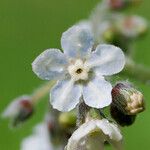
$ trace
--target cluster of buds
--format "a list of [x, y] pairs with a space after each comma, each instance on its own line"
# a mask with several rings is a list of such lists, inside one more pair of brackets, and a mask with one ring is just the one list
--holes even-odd
[[108, 4], [111, 9], [116, 10], [128, 7], [134, 5], [138, 4], [142, 1], [140, 0], [108, 0]]
[[[95, 9], [96, 14], [95, 12], [91, 17], [91, 19], [90, 23], [85, 22], [85, 24], [89, 24], [86, 26], [91, 26], [92, 29], [94, 34], [95, 40], [98, 43], [110, 43], [117, 46], [122, 48], [123, 49], [125, 53], [131, 48], [131, 44], [137, 39], [144, 36], [148, 29], [148, 24], [147, 20], [139, 16], [135, 15], [125, 15], [122, 13], [109, 11], [107, 8], [103, 10], [101, 6], [101, 5]], [[111, 4], [112, 7], [116, 7], [123, 8], [120, 6], [124, 6], [124, 4], [130, 3], [136, 3], [137, 1], [117, 0], [110, 0], [108, 1], [104, 1], [104, 2], [102, 6], [105, 8], [104, 6], [110, 6], [107, 4]], [[103, 11], [105, 10], [107, 10], [107, 11]]]
[[134, 88], [128, 83], [119, 83], [113, 88], [112, 93], [112, 95], [113, 101], [111, 105], [111, 114], [112, 116], [117, 122], [118, 123], [123, 126], [127, 125], [131, 125], [135, 120], [136, 115], [141, 112], [144, 111], [145, 107], [144, 99], [142, 93], [138, 91]]
[[5, 118], [10, 118], [12, 121], [12, 126], [16, 126], [23, 122], [32, 116], [33, 112], [33, 108], [32, 99], [30, 96], [23, 95], [25, 96], [21, 96], [12, 101], [12, 102], [6, 109], [3, 113], [2, 116]]

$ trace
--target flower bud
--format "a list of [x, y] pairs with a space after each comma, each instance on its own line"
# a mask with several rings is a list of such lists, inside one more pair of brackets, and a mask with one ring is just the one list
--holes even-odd
[[135, 38], [140, 36], [144, 34], [145, 34], [148, 29], [147, 21], [143, 18], [138, 16], [125, 16], [121, 15], [116, 18], [117, 19], [116, 23], [116, 27], [119, 33], [123, 36], [129, 38]]
[[133, 124], [136, 118], [136, 115], [141, 112], [145, 109], [143, 97], [142, 93], [133, 88], [129, 83], [119, 83], [113, 88], [112, 93], [112, 103], [110, 109], [111, 115], [112, 117], [119, 125], [124, 126], [128, 126]]
[[132, 125], [135, 121], [136, 117], [136, 115], [127, 115], [125, 114], [116, 107], [115, 105], [111, 104], [110, 111], [112, 117], [119, 125], [124, 126], [128, 126]]
[[136, 114], [143, 111], [144, 110], [143, 97], [142, 93], [141, 93], [137, 91], [137, 93], [133, 93], [130, 97], [130, 101], [127, 103], [127, 107], [125, 108], [129, 113], [130, 114]]
[[33, 106], [31, 101], [31, 97], [29, 96], [23, 96], [19, 97], [14, 100], [13, 101], [6, 109], [3, 113], [2, 116], [5, 118], [10, 118], [12, 121], [12, 125], [15, 126], [16, 126], [22, 122], [24, 122], [26, 120], [32, 115], [33, 111]]
[[110, 28], [103, 33], [103, 37], [106, 42], [111, 43], [114, 41], [116, 35], [115, 36], [116, 32], [115, 34], [115, 30], [112, 29], [114, 28]]
[[108, 21], [104, 21], [100, 19], [97, 26], [96, 40], [99, 42], [104, 41], [102, 42], [111, 43], [114, 41], [116, 34], [116, 30], [110, 21], [106, 20]]
[[76, 124], [76, 118], [77, 120], [76, 115], [74, 112], [75, 111], [70, 111], [72, 112], [68, 112], [60, 113], [59, 118], [58, 120], [60, 125], [65, 128], [72, 127], [74, 127]]
[[129, 83], [119, 83], [113, 88], [112, 93], [112, 101], [113, 99], [112, 105], [116, 106], [118, 109], [119, 110], [126, 115], [135, 115], [141, 112], [145, 109], [144, 100], [142, 93], [133, 88]]
[[125, 8], [130, 6], [134, 6], [140, 3], [142, 1], [140, 0], [108, 0], [108, 4], [111, 9], [116, 10]]
[[124, 0], [109, 0], [109, 5], [111, 9], [120, 9], [124, 7], [125, 5], [125, 4]]

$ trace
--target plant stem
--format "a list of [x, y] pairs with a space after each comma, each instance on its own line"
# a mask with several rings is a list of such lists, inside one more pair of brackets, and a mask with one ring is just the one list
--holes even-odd
[[77, 108], [77, 123], [76, 123], [78, 127], [84, 123], [85, 123], [89, 110], [90, 112], [90, 107], [85, 104], [83, 100], [83, 98], [82, 98], [80, 103], [79, 104]]
[[146, 66], [140, 65], [142, 64], [137, 64], [131, 60], [129, 59], [128, 58], [125, 66], [125, 70], [124, 68], [123, 73], [132, 77], [134, 77], [142, 81], [142, 82], [146, 82], [150, 81], [150, 69], [145, 67]]
[[39, 100], [43, 98], [45, 95], [49, 93], [51, 88], [52, 88], [56, 81], [50, 81], [46, 83], [37, 89], [36, 89], [32, 95], [32, 103], [34, 104], [38, 102], [39, 102]]

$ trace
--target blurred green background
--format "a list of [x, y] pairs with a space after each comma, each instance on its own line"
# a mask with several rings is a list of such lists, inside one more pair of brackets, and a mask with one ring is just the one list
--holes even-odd
[[[37, 55], [47, 48], [60, 48], [60, 41], [61, 33], [69, 27], [81, 19], [87, 18], [90, 13], [92, 9], [100, 0], [0, 0], [0, 70], [0, 112], [2, 112], [6, 106], [13, 98], [26, 93], [31, 93], [42, 81], [36, 77], [33, 73], [31, 69], [31, 63]], [[140, 82], [129, 79], [129, 80], [134, 82], [144, 94], [147, 105], [147, 108], [145, 112], [139, 115], [134, 125], [128, 128], [124, 128], [123, 131], [125, 143], [125, 150], [148, 150], [150, 146], [150, 114], [149, 109], [150, 85], [145, 85], [140, 83]], [[15, 130], [10, 130], [8, 127], [8, 121], [4, 120], [0, 120], [0, 150], [19, 150], [21, 140], [25, 137], [31, 133], [33, 125], [42, 120], [43, 115], [48, 104], [45, 97], [45, 101], [42, 101], [40, 105], [37, 106], [36, 113], [29, 121], [25, 123], [23, 127]], [[145, 38], [138, 41], [136, 46], [137, 50], [135, 58], [136, 61], [145, 64], [146, 66], [150, 66], [150, 50], [149, 46], [150, 40], [150, 34]], [[130, 13], [138, 14], [145, 17], [149, 22], [150, 16], [150, 8], [149, 10], [150, 0], [145, 0], [141, 6], [133, 9]]]

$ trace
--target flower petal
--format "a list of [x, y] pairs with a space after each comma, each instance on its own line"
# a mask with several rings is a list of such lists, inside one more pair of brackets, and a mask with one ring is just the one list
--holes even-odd
[[109, 122], [107, 119], [102, 119], [101, 121], [97, 120], [96, 123], [97, 126], [102, 130], [104, 134], [109, 136], [110, 139], [116, 141], [120, 141], [122, 138], [122, 136], [118, 127], [116, 127], [118, 126], [114, 124]]
[[67, 63], [67, 61], [64, 54], [59, 51], [61, 50], [55, 49], [49, 49], [47, 50], [42, 53], [36, 58], [32, 64], [32, 68], [34, 73], [40, 78], [46, 80], [50, 80], [57, 79], [63, 76], [64, 74], [64, 65], [68, 64]]
[[49, 132], [47, 128], [47, 125], [44, 123], [40, 123], [42, 124], [38, 124], [34, 129], [34, 133], [23, 140], [21, 146], [21, 150], [53, 150], [53, 148], [50, 137], [49, 136]]
[[99, 127], [101, 129], [105, 136], [105, 139], [117, 150], [123, 150], [122, 136], [120, 130], [116, 124], [112, 123], [110, 123], [107, 119], [103, 119], [101, 120], [97, 120], [95, 121], [98, 128]]
[[98, 133], [99, 133], [98, 135], [96, 131], [96, 133], [94, 136], [94, 132], [98, 129], [96, 125], [95, 120], [90, 120], [92, 121], [89, 121], [80, 126], [72, 135], [70, 139], [69, 138], [68, 143], [65, 149], [66, 150], [92, 150], [90, 149], [99, 150], [101, 149], [102, 150], [104, 149], [104, 143], [103, 145], [104, 140], [103, 136], [100, 131], [99, 129]]
[[122, 144], [121, 146], [122, 140], [122, 136], [118, 127], [114, 124], [105, 119], [100, 120], [96, 119], [93, 119], [81, 125], [72, 135], [68, 141], [68, 143], [65, 149], [66, 150], [92, 150], [90, 149], [99, 150], [103, 150], [104, 148], [104, 141], [107, 141], [111, 143], [117, 150], [121, 150], [122, 148]]
[[111, 93], [112, 87], [110, 83], [106, 81], [102, 78], [96, 76], [96, 77], [87, 83], [83, 88], [83, 96], [85, 103], [89, 106], [96, 108], [102, 108], [108, 106], [112, 101]]
[[117, 47], [112, 45], [103, 44], [98, 46], [97, 46], [96, 50], [93, 53], [91, 57], [87, 62], [87, 65], [91, 66], [89, 67], [94, 67], [97, 72], [102, 75], [110, 75], [115, 74], [121, 71], [123, 68], [125, 64], [125, 57], [121, 49]]
[[62, 34], [61, 43], [63, 49], [65, 54], [70, 57], [83, 57], [85, 58], [91, 51], [93, 44], [93, 38], [91, 30], [87, 26], [83, 24], [84, 25], [80, 24], [82, 25], [78, 24], [80, 25], [76, 25], [70, 28], [65, 32]]
[[50, 96], [52, 98], [50, 98], [52, 106], [60, 111], [69, 111], [73, 109], [79, 102], [79, 100], [81, 96], [82, 89], [81, 85], [77, 84], [73, 84], [75, 83], [71, 80], [62, 80], [64, 81], [59, 81], [56, 86], [52, 89]]

